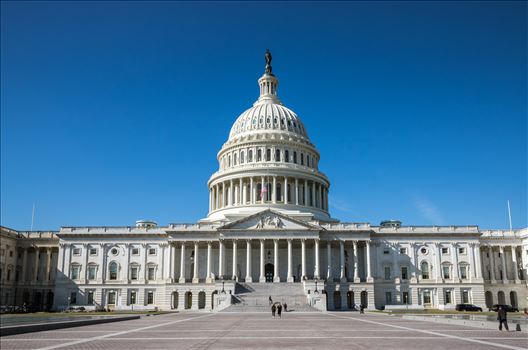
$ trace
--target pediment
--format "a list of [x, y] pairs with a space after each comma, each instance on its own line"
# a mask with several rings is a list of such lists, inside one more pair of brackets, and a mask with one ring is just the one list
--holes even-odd
[[314, 230], [319, 231], [323, 228], [290, 217], [281, 213], [268, 209], [239, 220], [226, 224], [218, 229], [223, 230], [261, 230], [265, 231], [276, 230]]

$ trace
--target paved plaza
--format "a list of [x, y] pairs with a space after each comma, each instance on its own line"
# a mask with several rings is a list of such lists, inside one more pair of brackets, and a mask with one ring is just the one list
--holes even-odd
[[528, 334], [519, 332], [507, 332], [425, 322], [405, 320], [399, 317], [374, 314], [342, 313], [291, 313], [283, 314], [282, 319], [274, 318], [269, 314], [259, 313], [191, 313], [169, 314], [142, 318], [136, 320], [9, 336], [0, 338], [2, 350], [15, 349], [242, 349], [246, 348], [259, 349], [274, 349], [278, 348], [299, 349], [443, 349], [526, 349], [528, 344]]

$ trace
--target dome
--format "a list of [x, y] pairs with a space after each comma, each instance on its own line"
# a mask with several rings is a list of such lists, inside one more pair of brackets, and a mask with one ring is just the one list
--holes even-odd
[[267, 103], [258, 103], [245, 111], [237, 118], [231, 129], [229, 136], [230, 140], [253, 133], [265, 131], [291, 133], [303, 138], [308, 139], [306, 130], [299, 117], [290, 109], [280, 104], [269, 102]]

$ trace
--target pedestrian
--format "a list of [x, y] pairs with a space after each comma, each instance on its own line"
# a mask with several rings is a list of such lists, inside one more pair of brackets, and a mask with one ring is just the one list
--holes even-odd
[[283, 306], [279, 303], [277, 307], [277, 312], [280, 319], [281, 317], [282, 307]]
[[287, 304], [285, 303], [283, 304], [284, 312], [287, 312]]
[[272, 305], [273, 303], [272, 298], [273, 297], [269, 296], [269, 305]]
[[360, 306], [360, 314], [364, 314], [364, 306], [362, 303]]
[[528, 316], [528, 308], [524, 308], [524, 315], [527, 316]]
[[271, 309], [272, 313], [272, 316], [275, 317], [276, 307], [275, 305], [272, 305]]
[[498, 311], [498, 315], [497, 320], [499, 320], [499, 330], [502, 331], [502, 325], [504, 324], [506, 330], [509, 331], [509, 330], [507, 322], [507, 313], [504, 307], [505, 306], [500, 306], [499, 310]]

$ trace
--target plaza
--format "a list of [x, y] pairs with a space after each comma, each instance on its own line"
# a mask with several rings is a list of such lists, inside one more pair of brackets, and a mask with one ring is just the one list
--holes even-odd
[[517, 349], [525, 349], [528, 339], [526, 332], [503, 332], [502, 331], [406, 320], [399, 317], [373, 313], [362, 314], [356, 313], [300, 313], [292, 312], [284, 313], [281, 319], [271, 317], [271, 313], [176, 313], [147, 317], [136, 320], [9, 336], [0, 338], [1, 349], [128, 349], [132, 348], [151, 349], [241, 349], [245, 348], [260, 349], [282, 348], [295, 349], [403, 349]]

